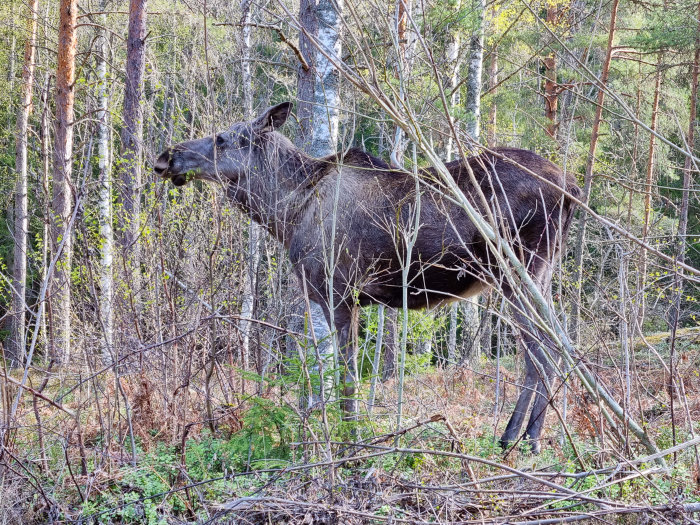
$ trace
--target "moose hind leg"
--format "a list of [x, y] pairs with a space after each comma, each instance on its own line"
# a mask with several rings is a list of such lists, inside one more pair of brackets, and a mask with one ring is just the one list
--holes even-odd
[[[549, 403], [549, 379], [546, 377], [539, 377], [533, 405], [525, 434], [527, 441], [530, 444], [532, 453], [538, 454], [541, 448], [540, 437], [544, 423], [546, 411]], [[538, 371], [538, 375], [542, 376], [542, 373]]]
[[506, 449], [518, 439], [522, 426], [528, 411], [533, 394], [537, 387], [538, 376], [536, 368], [526, 350], [525, 362], [526, 368], [525, 380], [518, 398], [514, 411], [500, 440], [501, 447]]
[[520, 306], [520, 302], [510, 288], [505, 288], [504, 293], [511, 305], [511, 309], [525, 347], [525, 360], [526, 378], [514, 412], [501, 439], [501, 444], [513, 443], [517, 440], [532, 397], [536, 393], [535, 399], [524, 436], [530, 444], [533, 453], [538, 453], [540, 449], [540, 444], [539, 440], [545, 418], [545, 414], [549, 403], [549, 380], [553, 372], [552, 365], [549, 359], [548, 349], [556, 348], [549, 337], [535, 326]]

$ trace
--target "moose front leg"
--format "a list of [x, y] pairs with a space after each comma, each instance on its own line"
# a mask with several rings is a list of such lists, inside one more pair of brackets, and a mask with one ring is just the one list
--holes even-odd
[[353, 421], [357, 419], [359, 414], [357, 395], [358, 376], [357, 357], [357, 335], [359, 311], [358, 307], [337, 307], [334, 313], [334, 318], [337, 334], [339, 364], [341, 372], [340, 376], [340, 389], [341, 407], [343, 414], [343, 419], [347, 421]]

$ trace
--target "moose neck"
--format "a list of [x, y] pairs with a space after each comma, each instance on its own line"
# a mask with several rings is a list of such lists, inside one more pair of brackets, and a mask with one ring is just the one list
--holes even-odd
[[319, 170], [319, 162], [298, 149], [285, 136], [272, 131], [256, 153], [258, 156], [244, 180], [230, 187], [228, 193], [251, 218], [266, 228], [280, 242], [287, 247], [302, 212], [307, 205], [311, 187]]

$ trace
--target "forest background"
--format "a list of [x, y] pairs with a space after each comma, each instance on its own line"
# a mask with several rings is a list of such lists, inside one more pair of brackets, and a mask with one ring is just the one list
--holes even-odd
[[[689, 1], [549, 0], [300, 1], [10, 0], [0, 5], [0, 211], [0, 337], [4, 357], [0, 393], [0, 515], [4, 522], [217, 522], [224, 519], [386, 521], [523, 520], [650, 513], [665, 521], [700, 510], [700, 463], [695, 449], [700, 415], [699, 309], [700, 219], [697, 115], [700, 5]], [[294, 116], [282, 131], [315, 157], [354, 146], [409, 170], [428, 165], [431, 151], [446, 161], [482, 145], [530, 148], [578, 177], [585, 194], [554, 277], [551, 309], [575, 345], [577, 358], [664, 453], [665, 465], [655, 464], [627, 426], [606, 418], [609, 409], [566, 369], [567, 380], [557, 385], [543, 453], [535, 459], [519, 446], [505, 453], [495, 444], [515, 401], [522, 364], [505, 304], [497, 293], [427, 312], [365, 307], [360, 331], [361, 419], [344, 423], [334, 397], [314, 406], [319, 381], [316, 362], [332, 345], [327, 326], [306, 299], [282, 248], [229, 202], [219, 185], [196, 182], [178, 189], [151, 172], [155, 157], [168, 145], [212, 134], [287, 99], [295, 103]], [[333, 387], [334, 366], [325, 380]]]

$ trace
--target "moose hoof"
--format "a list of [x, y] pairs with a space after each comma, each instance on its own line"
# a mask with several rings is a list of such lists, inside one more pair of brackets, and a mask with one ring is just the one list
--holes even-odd
[[534, 455], [539, 455], [541, 451], [541, 445], [539, 440], [528, 439], [524, 442], [529, 446], [530, 453]]
[[[530, 453], [534, 455], [538, 455], [541, 451], [541, 446], [540, 441], [526, 437], [518, 442], [518, 446]], [[505, 451], [509, 450], [517, 440], [508, 438], [504, 434], [499, 441], [501, 448]]]

